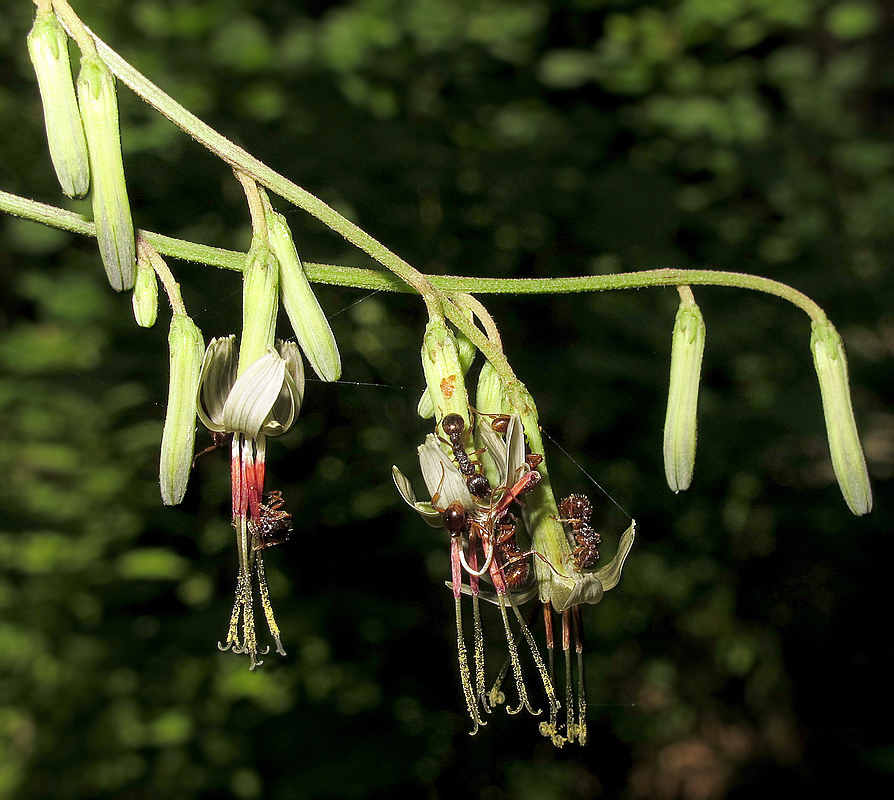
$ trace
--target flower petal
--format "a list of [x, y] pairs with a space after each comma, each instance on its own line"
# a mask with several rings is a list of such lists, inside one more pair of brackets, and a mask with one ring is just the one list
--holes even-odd
[[[284, 360], [275, 352], [269, 352], [249, 366], [236, 381], [227, 397], [223, 410], [223, 423], [227, 431], [241, 432], [255, 439], [264, 428], [270, 427], [272, 410], [281, 392], [285, 378], [286, 365]], [[284, 431], [282, 425], [278, 423], [272, 430], [264, 430], [264, 433], [275, 435]]]
[[223, 410], [225, 402], [236, 379], [237, 355], [234, 335], [213, 339], [206, 350], [202, 364], [197, 403], [197, 409], [200, 420], [209, 430], [222, 432], [226, 430], [223, 424]]
[[460, 501], [467, 510], [475, 507], [463, 476], [455, 464], [442, 450], [438, 438], [433, 434], [428, 434], [424, 443], [417, 448], [423, 477], [429, 492], [433, 499], [437, 496], [437, 504], [443, 508], [455, 501]]
[[417, 502], [415, 493], [410, 482], [400, 471], [396, 466], [392, 466], [392, 473], [393, 479], [398, 490], [405, 502], [420, 514], [426, 522], [433, 527], [443, 527], [443, 518], [441, 513], [433, 509], [430, 503]]

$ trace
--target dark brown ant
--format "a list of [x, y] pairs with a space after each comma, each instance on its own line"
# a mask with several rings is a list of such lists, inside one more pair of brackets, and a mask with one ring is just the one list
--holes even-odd
[[224, 446], [233, 434], [228, 432], [216, 431], [211, 431], [212, 444], [196, 454], [193, 459], [192, 466], [194, 468], [198, 459], [202, 456]]
[[508, 589], [520, 589], [528, 582], [530, 575], [530, 561], [526, 554], [522, 553], [518, 543], [515, 518], [512, 514], [507, 512], [494, 526], [494, 545], [498, 552], [502, 571]]
[[490, 494], [491, 490], [490, 484], [486, 476], [479, 472], [480, 463], [471, 459], [464, 449], [463, 442], [465, 431], [465, 422], [459, 414], [452, 413], [447, 415], [442, 419], [441, 426], [447, 436], [460, 472], [465, 476], [468, 489], [473, 496], [479, 498], [485, 498]]
[[254, 543], [252, 551], [262, 550], [283, 543], [288, 540], [292, 527], [290, 513], [281, 509], [285, 502], [280, 491], [272, 491], [267, 495], [268, 503], [259, 505], [260, 513], [258, 522], [252, 522], [251, 526]]
[[599, 558], [598, 546], [601, 542], [601, 536], [589, 524], [589, 520], [592, 513], [592, 506], [586, 495], [572, 494], [564, 499], [560, 504], [559, 510], [562, 515], [561, 521], [569, 524], [574, 535], [577, 546], [572, 555], [575, 567], [578, 572], [594, 567]]
[[452, 537], [456, 537], [461, 536], [468, 526], [467, 514], [462, 502], [457, 500], [449, 504], [448, 507], [441, 512], [445, 527]]

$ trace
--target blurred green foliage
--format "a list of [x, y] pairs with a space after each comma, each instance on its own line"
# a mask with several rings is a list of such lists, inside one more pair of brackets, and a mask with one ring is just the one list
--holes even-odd
[[[591, 744], [554, 752], [529, 720], [498, 715], [471, 740], [454, 667], [445, 542], [402, 508], [388, 476], [392, 462], [415, 476], [415, 449], [427, 427], [413, 415], [422, 379], [417, 356], [423, 313], [414, 298], [320, 288], [347, 366], [343, 385], [310, 384], [300, 423], [270, 447], [269, 478], [296, 518], [293, 539], [268, 558], [271, 587], [288, 654], [251, 674], [242, 659], [215, 649], [225, 630], [235, 571], [224, 456], [203, 456], [183, 507], [161, 508], [155, 478], [167, 369], [165, 314], [150, 332], [135, 329], [128, 300], [108, 291], [94, 243], [8, 218], [0, 220], [0, 508], [0, 798], [350, 798], [405, 797], [685, 799], [890, 791], [894, 782], [888, 574], [894, 465], [892, 254], [894, 239], [894, 57], [889, 3], [851, 0], [363, 0], [293, 3], [282, 0], [98, 0], [74, 5], [94, 30], [159, 85], [219, 130], [348, 215], [423, 271], [487, 276], [558, 276], [680, 265], [750, 271], [788, 282], [823, 304], [849, 348], [854, 396], [876, 492], [876, 509], [864, 520], [849, 516], [830, 471], [805, 319], [774, 299], [714, 288], [695, 292], [708, 326], [694, 488], [675, 497], [664, 486], [661, 439], [675, 292], [491, 300], [510, 359], [539, 402], [544, 430], [580, 463], [583, 473], [557, 449], [547, 452], [558, 491], [597, 493], [589, 474], [640, 522], [641, 535], [619, 587], [586, 614]], [[245, 247], [248, 217], [230, 171], [122, 89], [120, 95], [126, 166], [137, 225], [219, 246]], [[25, 0], [10, 3], [0, 35], [0, 187], [85, 212], [87, 203], [62, 200], [47, 156], [38, 97], [24, 45], [33, 9]], [[190, 311], [207, 337], [233, 332], [239, 306], [239, 276], [174, 263]], [[298, 211], [287, 214], [305, 259], [367, 266], [365, 258]], [[600, 523], [609, 553], [624, 518], [603, 499]]]

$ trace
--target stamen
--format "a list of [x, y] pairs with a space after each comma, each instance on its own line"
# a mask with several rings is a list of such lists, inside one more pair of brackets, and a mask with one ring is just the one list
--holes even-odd
[[571, 634], [570, 625], [571, 611], [566, 609], [562, 614], [563, 652], [565, 664], [565, 684], [566, 706], [566, 733], [568, 742], [573, 742], [576, 736], [577, 726], [574, 719], [574, 707], [571, 650]]
[[[255, 554], [256, 562], [256, 571], [258, 578], [260, 599], [269, 630], [276, 644], [276, 650], [278, 654], [285, 656], [286, 652], [283, 647], [281, 641], [281, 632], [275, 620], [272, 605], [270, 599], [268, 586], [261, 552], [259, 551]], [[269, 653], [269, 645], [265, 650]]]
[[[477, 698], [486, 713], [492, 713], [486, 690], [485, 675], [484, 645], [483, 632], [480, 615], [479, 584], [478, 577], [470, 573], [469, 581], [473, 607], [473, 633], [475, 677], [475, 686]], [[472, 529], [469, 534], [470, 561], [473, 568], [477, 569], [478, 556], [477, 547], [477, 535]]]
[[547, 602], [542, 603], [548, 661], [548, 672], [551, 680], [554, 682], [554, 646], [553, 627], [551, 611], [551, 604]]
[[511, 595], [508, 595], [509, 601], [519, 623], [521, 632], [526, 639], [538, 672], [541, 678], [550, 708], [550, 724], [556, 724], [558, 711], [561, 705], [557, 699], [553, 683], [549, 675], [545, 664], [540, 654], [532, 634], [521, 613]]
[[499, 594], [498, 599], [507, 639], [509, 654], [520, 702], [516, 709], [507, 708], [507, 713], [518, 714], [525, 707], [534, 717], [542, 712], [533, 708], [529, 700], [524, 682], [516, 641], [511, 629], [506, 608], [506, 595]]
[[585, 678], [583, 654], [583, 632], [579, 606], [573, 606], [571, 610], [573, 615], [572, 620], [576, 643], [576, 648], [578, 675], [578, 717], [577, 740], [580, 745], [585, 745], [587, 740], [586, 707]]
[[459, 665], [462, 687], [468, 711], [473, 722], [473, 728], [469, 735], [475, 735], [480, 727], [487, 724], [479, 715], [475, 696], [472, 686], [466, 649], [464, 639], [462, 622], [461, 597], [455, 597], [455, 612], [457, 635], [457, 645]]

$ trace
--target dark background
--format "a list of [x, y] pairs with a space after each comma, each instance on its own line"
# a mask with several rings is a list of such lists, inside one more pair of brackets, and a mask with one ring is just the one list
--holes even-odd
[[[499, 715], [472, 739], [456, 674], [445, 540], [402, 506], [389, 476], [395, 462], [419, 483], [414, 451], [429, 426], [413, 414], [422, 383], [419, 356], [423, 308], [415, 297], [320, 287], [345, 363], [343, 384], [309, 383], [301, 418], [291, 432], [270, 444], [269, 486], [284, 492], [296, 533], [266, 560], [287, 655], [249, 673], [245, 658], [221, 652], [236, 574], [225, 457], [205, 455], [179, 508], [161, 506], [156, 475], [167, 371], [165, 302], [153, 330], [135, 327], [128, 298], [110, 292], [92, 241], [7, 217], [0, 220], [0, 525], [0, 796], [12, 798], [385, 798], [685, 798], [693, 800], [890, 791], [894, 782], [890, 636], [894, 314], [890, 274], [894, 225], [894, 4], [887, 2], [638, 0], [357, 0], [343, 3], [230, 0], [98, 0], [76, 3], [87, 24], [140, 70], [218, 130], [335, 207], [423, 271], [484, 276], [561, 276], [668, 267], [744, 270], [788, 282], [820, 303], [843, 334], [876, 503], [866, 519], [849, 514], [831, 473], [805, 315], [776, 298], [718, 287], [695, 290], [708, 326], [694, 487], [675, 497], [665, 485], [660, 443], [676, 292], [670, 289], [548, 298], [484, 299], [504, 333], [508, 357], [539, 403], [543, 428], [639, 522], [640, 535], [620, 586], [585, 612], [591, 743], [556, 751], [537, 734], [536, 719]], [[238, 184], [224, 165], [120, 87], [126, 170], [137, 226], [218, 246], [245, 249], [249, 222]], [[51, 172], [36, 87], [25, 46], [32, 4], [14, 0], [0, 29], [0, 188], [89, 213], [89, 203], [64, 201]], [[173, 262], [189, 310], [207, 338], [238, 331], [239, 275]], [[368, 260], [303, 212], [287, 215], [306, 260], [369, 266]], [[547, 451], [557, 492], [599, 492], [556, 448]], [[624, 524], [603, 497], [598, 514], [609, 555]]]

